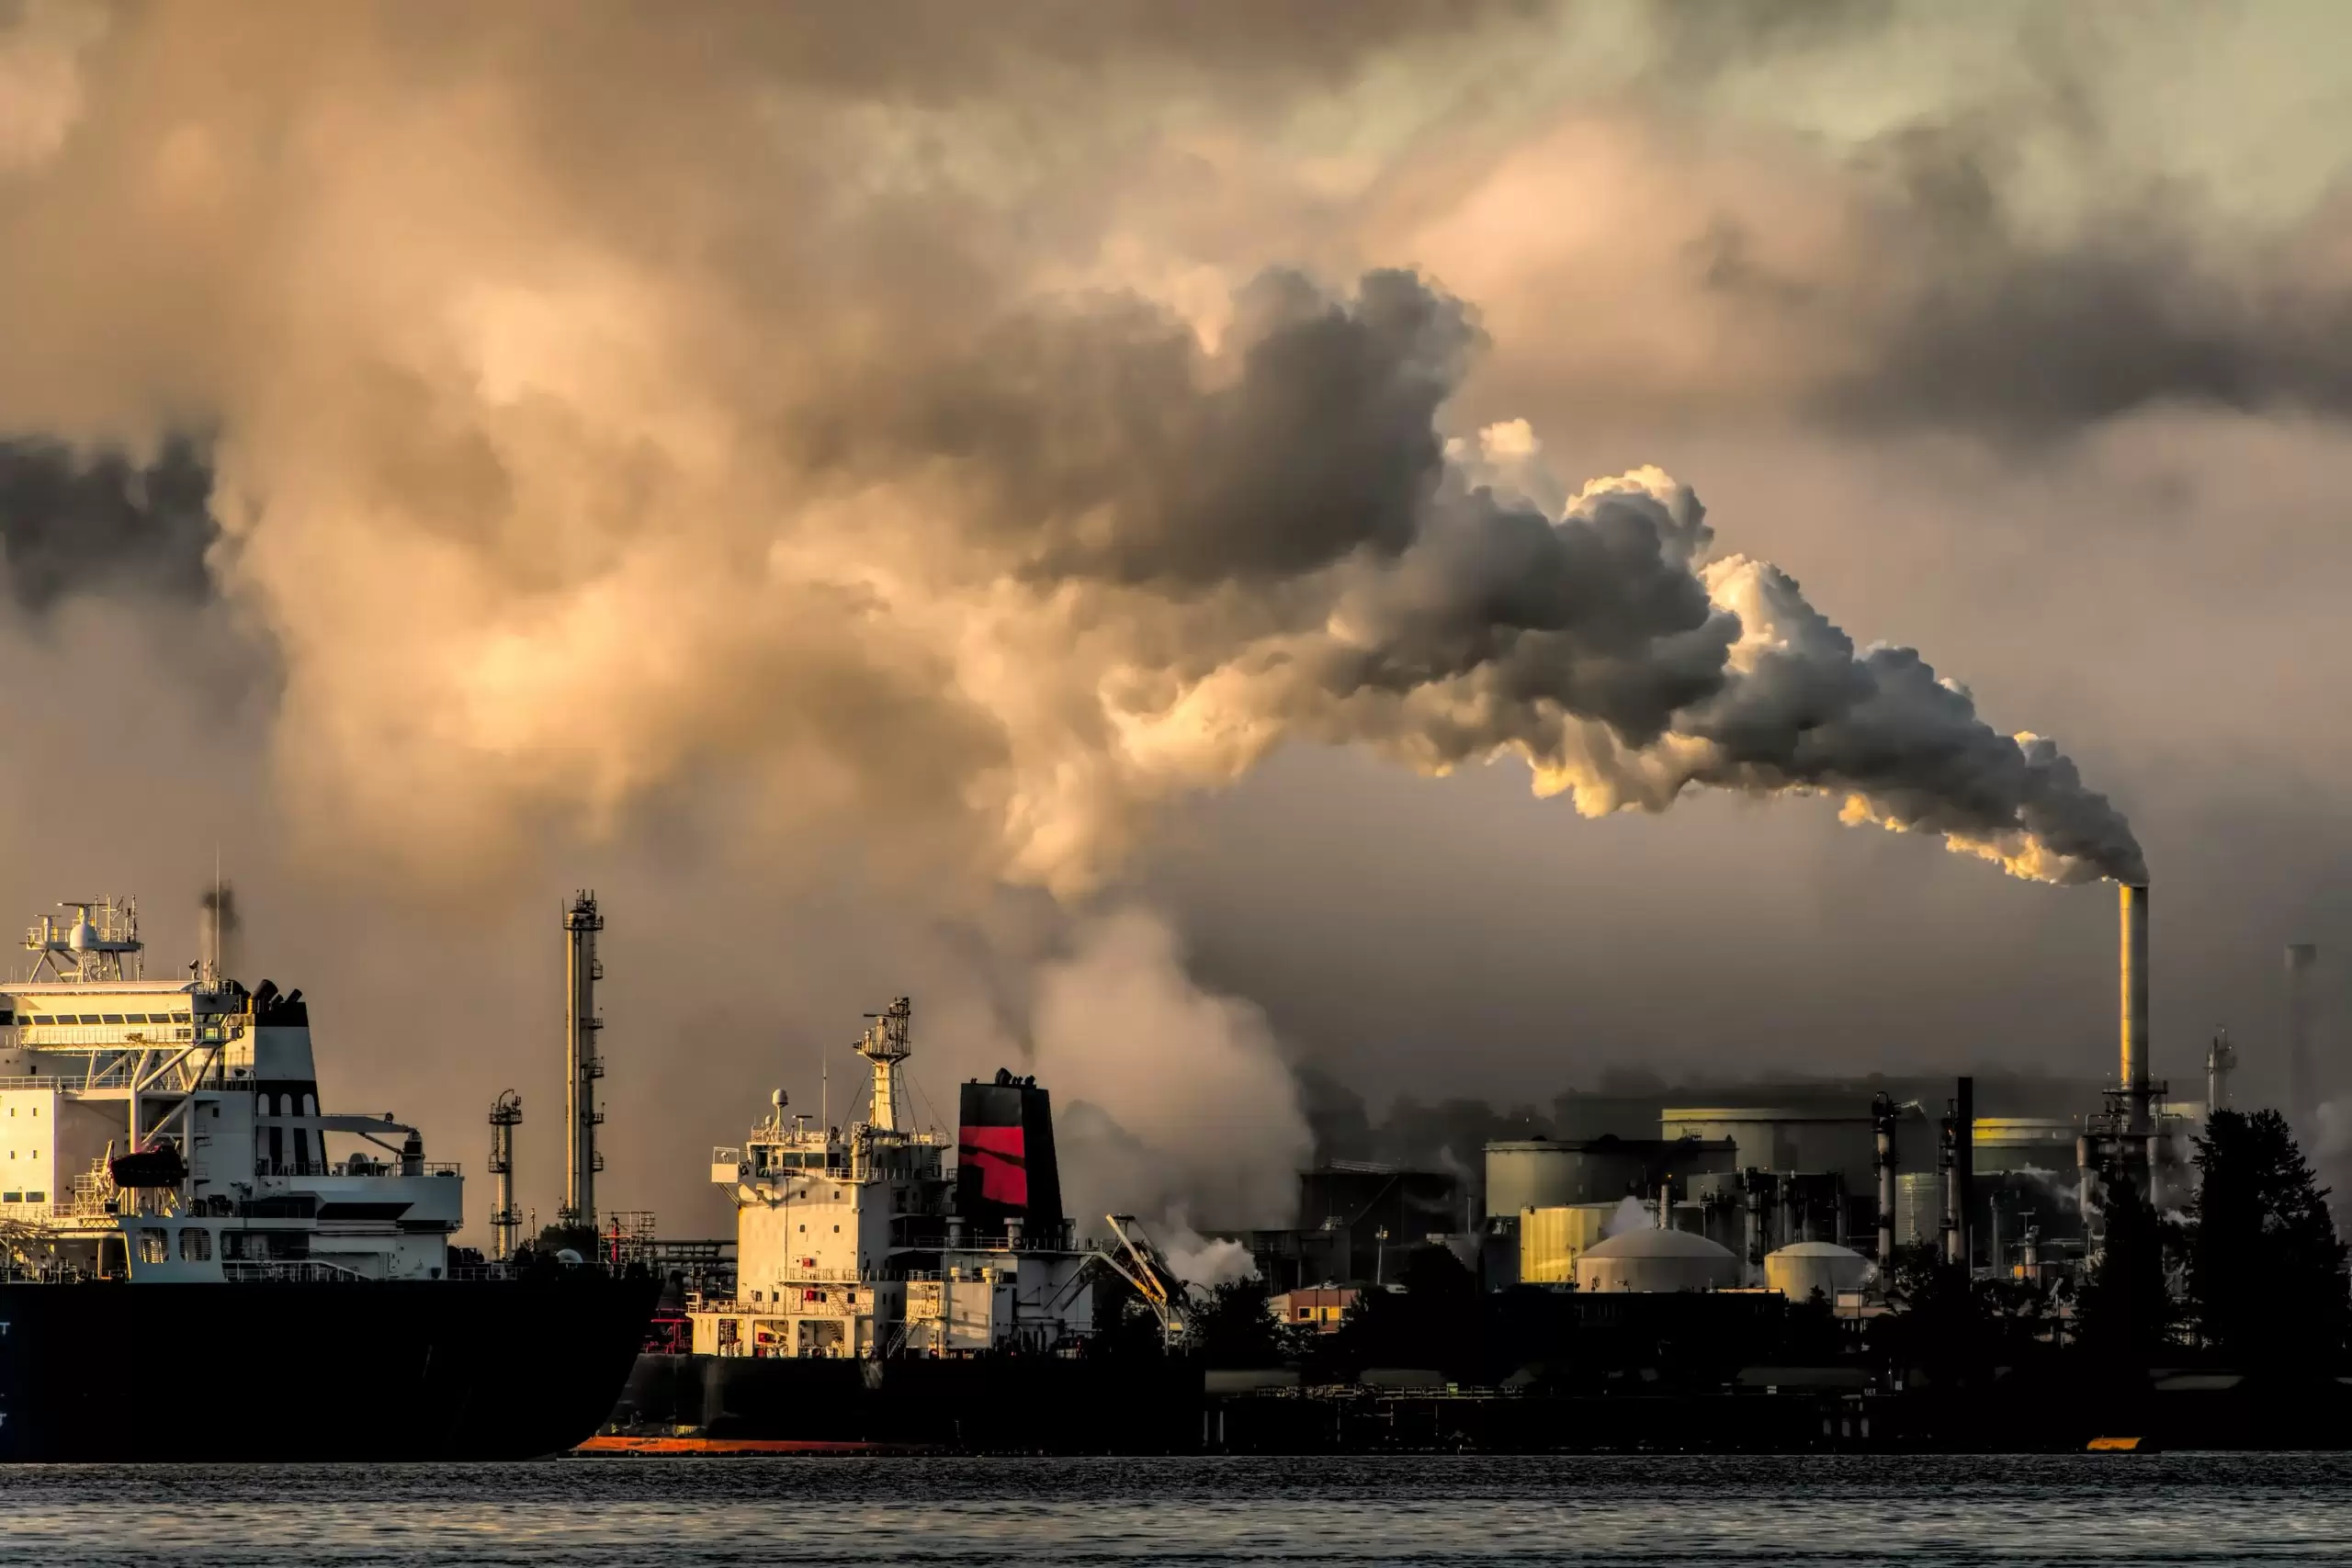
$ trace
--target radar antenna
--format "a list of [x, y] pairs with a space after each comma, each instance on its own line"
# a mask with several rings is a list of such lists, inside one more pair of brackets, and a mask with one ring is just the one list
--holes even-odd
[[63, 982], [137, 981], [143, 977], [143, 943], [139, 940], [136, 898], [62, 901], [59, 907], [75, 912], [72, 921], [62, 924], [50, 915], [26, 932], [25, 948], [37, 954], [31, 978], [37, 981], [46, 976]]

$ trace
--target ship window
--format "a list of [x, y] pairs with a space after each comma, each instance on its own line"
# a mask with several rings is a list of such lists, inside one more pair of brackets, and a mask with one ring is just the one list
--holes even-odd
[[173, 1021], [185, 1024], [191, 1021], [191, 1014], [187, 1011], [177, 1011], [171, 1015]]
[[181, 1231], [181, 1258], [189, 1261], [209, 1261], [211, 1257], [211, 1239], [209, 1231], [201, 1227], [188, 1227]]
[[79, 1022], [85, 1025], [92, 1025], [103, 1022], [101, 1015], [78, 1014]]
[[167, 1235], [161, 1229], [144, 1228], [138, 1233], [138, 1258], [141, 1263], [160, 1263], [167, 1260]]
[[835, 1224], [832, 1228], [834, 1234], [839, 1234], [841, 1229], [840, 1224]]
[[315, 1096], [306, 1093], [302, 1098], [302, 1114], [306, 1116], [316, 1115]]
[[805, 1224], [803, 1224], [798, 1226], [799, 1233], [805, 1234], [807, 1228]]
[[23, 1194], [18, 1191], [0, 1192], [0, 1202], [17, 1203], [24, 1201]]
[[0, 1008], [0, 1026], [13, 1024], [16, 1021], [15, 1013], [12, 1009]]
[[106, 1014], [101, 1017], [101, 1021], [107, 1024], [122, 1024], [125, 1021], [125, 1015], [119, 1014]]
[[26, 1201], [36, 1203], [46, 1202], [49, 1197], [44, 1190], [31, 1190], [27, 1193]]
[[128, 1022], [143, 1024], [149, 1022], [149, 1015], [142, 1013], [125, 1014], [125, 1019]]

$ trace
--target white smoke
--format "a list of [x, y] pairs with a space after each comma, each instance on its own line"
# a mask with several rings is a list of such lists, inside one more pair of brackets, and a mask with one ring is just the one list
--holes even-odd
[[1603, 1223], [1603, 1237], [1612, 1237], [1624, 1233], [1656, 1227], [1657, 1222], [1654, 1205], [1641, 1199], [1629, 1195], [1623, 1198], [1615, 1210]]
[[1171, 1224], [1164, 1236], [1155, 1236], [1171, 1269], [1179, 1279], [1205, 1289], [1234, 1281], [1257, 1278], [1260, 1273], [1247, 1246], [1233, 1238], [1204, 1238], [1195, 1232]]
[[1039, 970], [1032, 1021], [1032, 1068], [1053, 1094], [1066, 1205], [1086, 1230], [1106, 1212], [1137, 1214], [1174, 1255], [1182, 1249], [1204, 1283], [1227, 1277], [1247, 1249], [1203, 1240], [1190, 1227], [1195, 1220], [1228, 1225], [1277, 1226], [1290, 1223], [1298, 1170], [1313, 1151], [1295, 1080], [1261, 1011], [1246, 1001], [1204, 991], [1187, 976], [1178, 938], [1163, 918], [1140, 908], [1125, 908], [1091, 920], [1080, 928], [1072, 953]]

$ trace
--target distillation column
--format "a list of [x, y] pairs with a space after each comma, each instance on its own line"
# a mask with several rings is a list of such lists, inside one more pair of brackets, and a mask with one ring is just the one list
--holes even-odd
[[604, 972], [597, 957], [597, 935], [605, 927], [593, 890], [579, 892], [562, 918], [567, 940], [566, 1040], [567, 1097], [567, 1160], [565, 1199], [559, 1218], [564, 1225], [593, 1228], [595, 1224], [594, 1176], [605, 1164], [596, 1146], [596, 1129], [605, 1119], [595, 1103], [595, 1082], [605, 1075], [596, 1038], [604, 1024], [596, 1010], [594, 989]]
[[489, 1113], [491, 1150], [487, 1169], [493, 1179], [493, 1207], [489, 1218], [494, 1260], [511, 1259], [520, 1247], [521, 1217], [514, 1201], [513, 1173], [514, 1160], [514, 1127], [523, 1120], [519, 1096], [510, 1089], [500, 1095]]

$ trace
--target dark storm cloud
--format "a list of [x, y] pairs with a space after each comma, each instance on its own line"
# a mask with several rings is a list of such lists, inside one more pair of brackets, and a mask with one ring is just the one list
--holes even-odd
[[209, 508], [213, 477], [199, 447], [187, 440], [174, 440], [150, 463], [141, 464], [119, 452], [84, 452], [44, 439], [0, 441], [0, 556], [5, 556], [8, 586], [20, 605], [41, 612], [71, 593], [142, 590], [190, 602], [205, 600], [215, 591], [205, 558], [219, 532]]
[[1668, 74], [1702, 76], [1768, 57], [1845, 41], [1891, 26], [1898, 9], [1894, 0], [1652, 0], [1649, 11]]
[[2335, 416], [2352, 410], [2352, 294], [2340, 269], [2305, 265], [2294, 240], [2234, 243], [2203, 218], [2201, 192], [2120, 179], [2098, 211], [2063, 239], [2037, 240], [2016, 216], [2005, 130], [1978, 122], [1911, 127], [1873, 150], [1868, 161], [1887, 174], [1897, 195], [1876, 234], [1888, 272], [1912, 280], [1866, 350], [1863, 368], [1828, 392], [1836, 415], [1859, 425], [1957, 427], [2022, 440], [2063, 435], [2082, 426], [2153, 405], [2190, 404], [2243, 411], [2303, 410]]
[[1437, 412], [1460, 381], [1476, 333], [1463, 306], [1405, 273], [1374, 273], [1351, 299], [1336, 299], [1294, 273], [1275, 272], [1243, 291], [1222, 376], [1210, 369], [1186, 324], [1136, 303], [1023, 317], [985, 336], [971, 355], [936, 376], [886, 393], [907, 408], [875, 457], [888, 465], [928, 453], [963, 461], [985, 522], [1041, 576], [1184, 586], [1261, 580], [1314, 570], [1361, 547], [1393, 556], [1411, 542], [1444, 466]]

